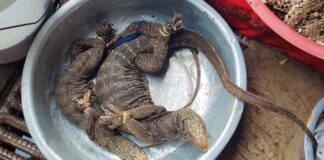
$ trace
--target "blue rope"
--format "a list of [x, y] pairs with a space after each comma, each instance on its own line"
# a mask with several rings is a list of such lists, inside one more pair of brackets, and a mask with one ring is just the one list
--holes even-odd
[[117, 41], [112, 45], [111, 49], [114, 49], [120, 46], [120, 45], [124, 45], [123, 44], [133, 40], [137, 38], [142, 35], [142, 32], [138, 31], [138, 32], [133, 33], [122, 38]]

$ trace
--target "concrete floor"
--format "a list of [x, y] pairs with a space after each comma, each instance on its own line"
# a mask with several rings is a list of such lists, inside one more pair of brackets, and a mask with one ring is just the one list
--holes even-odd
[[[276, 103], [284, 106], [306, 121], [313, 107], [320, 98], [324, 96], [324, 74], [317, 71], [311, 67], [287, 56], [274, 47], [267, 46], [255, 41], [249, 41], [249, 47], [243, 51], [246, 60], [248, 75], [248, 90], [264, 97]], [[230, 142], [218, 159], [223, 160], [258, 160], [283, 159], [287, 160], [294, 159], [303, 159], [303, 133], [296, 125], [277, 115], [264, 110], [255, 108], [247, 104], [245, 110], [237, 130]], [[0, 92], [18, 64], [0, 65]]]

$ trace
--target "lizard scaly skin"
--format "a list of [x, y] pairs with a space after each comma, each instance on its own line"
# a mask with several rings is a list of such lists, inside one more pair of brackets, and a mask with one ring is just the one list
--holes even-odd
[[[278, 114], [284, 117], [298, 125], [306, 134], [311, 140], [313, 144], [313, 148], [317, 148], [317, 142], [314, 136], [303, 121], [295, 115], [283, 107], [275, 104], [263, 98], [242, 89], [233, 83], [231, 81], [225, 64], [215, 48], [212, 43], [201, 34], [193, 30], [187, 29], [181, 29], [175, 33], [171, 38], [169, 44], [169, 49], [184, 48], [193, 48], [197, 49], [203, 53], [211, 63], [220, 77], [220, 79], [226, 90], [234, 96], [243, 101], [257, 107], [263, 108]], [[316, 152], [314, 149], [314, 155]]]
[[[135, 39], [123, 44], [112, 51], [100, 68], [97, 75], [96, 92], [99, 102], [105, 111], [106, 116], [101, 116], [101, 122], [108, 125], [112, 129], [118, 128], [123, 131], [129, 132], [142, 140], [151, 144], [158, 144], [168, 139], [160, 139], [136, 120], [138, 120], [163, 113], [168, 114], [164, 107], [154, 105], [149, 92], [148, 83], [144, 73], [158, 73], [164, 65], [168, 50], [168, 44], [172, 31], [177, 29], [181, 24], [180, 15], [176, 14], [172, 23], [167, 23], [163, 25], [157, 23], [147, 22], [134, 22], [122, 33], [120, 37], [126, 36], [140, 31], [141, 35]], [[187, 112], [191, 112], [191, 117], [187, 118], [196, 120], [200, 131], [192, 133], [178, 135], [172, 139], [178, 138], [181, 136], [190, 140], [202, 150], [207, 152], [207, 134], [205, 125], [202, 119], [193, 111], [187, 108]], [[185, 116], [185, 114], [181, 114], [182, 110], [173, 114], [180, 116]], [[178, 133], [182, 132], [180, 126], [177, 127]], [[190, 130], [190, 126], [189, 121], [186, 129]], [[174, 121], [169, 123], [180, 124]], [[196, 142], [198, 137], [200, 142]], [[159, 127], [168, 127], [162, 125]]]
[[93, 95], [93, 86], [91, 86], [90, 80], [97, 71], [98, 66], [104, 56], [104, 52], [106, 45], [105, 41], [109, 41], [109, 37], [112, 33], [111, 24], [107, 24], [107, 22], [103, 22], [102, 26], [97, 31], [98, 38], [93, 39], [81, 40], [75, 44], [72, 51], [74, 55], [71, 65], [67, 68], [59, 78], [55, 93], [61, 110], [67, 119], [68, 119], [80, 128], [84, 128], [87, 132], [90, 139], [93, 139], [96, 143], [114, 153], [123, 159], [132, 160], [146, 160], [147, 158], [145, 152], [133, 142], [103, 125], [99, 124], [97, 120], [104, 112], [91, 100]]

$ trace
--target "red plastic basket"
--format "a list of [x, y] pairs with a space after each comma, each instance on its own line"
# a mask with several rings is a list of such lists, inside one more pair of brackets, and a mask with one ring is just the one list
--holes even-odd
[[258, 39], [267, 44], [273, 45], [278, 47], [292, 56], [302, 61], [312, 65], [317, 68], [324, 73], [324, 46], [317, 43], [301, 35], [292, 29], [284, 23], [260, 0], [206, 0], [211, 5], [226, 19], [229, 24], [237, 29], [244, 35], [253, 38]]

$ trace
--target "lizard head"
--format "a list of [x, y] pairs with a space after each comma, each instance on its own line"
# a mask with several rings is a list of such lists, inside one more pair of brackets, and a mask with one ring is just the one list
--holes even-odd
[[179, 116], [183, 118], [181, 118], [180, 123], [182, 135], [184, 135], [184, 139], [185, 138], [189, 140], [197, 146], [201, 151], [206, 152], [208, 151], [208, 139], [206, 127], [202, 119], [197, 113], [190, 109], [184, 108], [183, 107], [181, 114], [185, 115], [183, 116]]
[[114, 30], [112, 26], [114, 25], [111, 22], [104, 20], [101, 24], [97, 29], [96, 32], [97, 36], [98, 36], [105, 39], [107, 37], [113, 34], [114, 34], [115, 31]]

